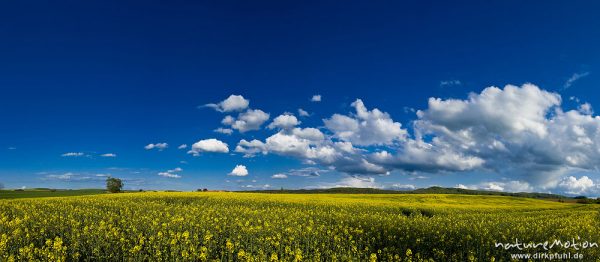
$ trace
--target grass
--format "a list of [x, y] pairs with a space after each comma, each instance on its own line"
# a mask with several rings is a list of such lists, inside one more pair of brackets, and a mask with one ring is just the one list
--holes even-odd
[[0, 199], [8, 199], [31, 198], [56, 197], [80, 196], [89, 195], [105, 194], [107, 191], [100, 189], [90, 189], [68, 190], [62, 190], [40, 189], [27, 189], [25, 190], [0, 190]]

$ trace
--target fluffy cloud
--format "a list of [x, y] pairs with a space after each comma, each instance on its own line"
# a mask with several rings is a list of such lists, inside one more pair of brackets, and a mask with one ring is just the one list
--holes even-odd
[[468, 189], [470, 188], [463, 184], [458, 184], [454, 187], [456, 188], [463, 189]]
[[241, 165], [236, 165], [236, 167], [227, 175], [234, 176], [247, 176], [249, 173], [246, 167], [247, 166]]
[[159, 172], [158, 175], [163, 177], [172, 178], [181, 178], [181, 177], [178, 173], [184, 170], [178, 167], [177, 168], [165, 171], [166, 172]]
[[242, 139], [238, 144], [235, 149], [235, 152], [242, 153], [243, 153], [245, 157], [251, 157], [259, 153], [261, 153], [266, 154], [267, 152], [266, 145], [262, 142], [260, 141], [255, 139], [251, 141], [249, 141]]
[[[273, 154], [300, 159], [304, 163], [357, 176], [387, 175], [394, 170], [415, 173], [464, 172], [475, 171], [483, 175], [493, 173], [504, 175], [507, 179], [462, 187], [519, 192], [524, 191], [542, 190], [546, 191], [554, 189], [572, 193], [582, 191], [575, 188], [569, 191], [568, 181], [560, 180], [571, 172], [580, 171], [594, 172], [600, 169], [600, 117], [593, 115], [591, 104], [581, 104], [578, 109], [565, 111], [561, 107], [562, 98], [559, 94], [543, 90], [531, 83], [522, 86], [488, 87], [477, 93], [472, 93], [465, 99], [450, 99], [430, 98], [426, 108], [416, 112], [417, 119], [412, 122], [410, 133], [388, 114], [376, 108], [369, 110], [359, 98], [352, 105], [354, 112], [347, 114], [335, 114], [324, 120], [324, 128], [298, 127], [299, 121], [290, 114], [284, 114], [276, 118], [269, 126], [277, 131], [265, 139], [241, 140], [234, 150], [249, 157], [259, 154]], [[222, 123], [233, 127], [240, 118], [228, 117]]]
[[84, 153], [80, 152], [67, 152], [69, 153], [65, 153], [60, 156], [64, 157], [77, 157], [84, 156]]
[[99, 156], [104, 157], [113, 157], [111, 158], [117, 157], [117, 155], [113, 153], [106, 153]]
[[321, 98], [322, 99], [321, 95], [313, 95], [311, 99], [312, 102], [321, 102]]
[[158, 143], [152, 144], [152, 143], [147, 145], [144, 147], [146, 150], [159, 149], [157, 150], [161, 151], [165, 149], [168, 148], [168, 144], [166, 143]]
[[223, 124], [231, 126], [231, 128], [243, 133], [244, 132], [254, 130], [259, 130], [262, 124], [266, 122], [269, 119], [270, 115], [261, 110], [257, 109], [248, 109], [248, 110], [240, 114], [235, 118], [231, 116], [226, 116], [222, 121]]
[[182, 145], [178, 146], [178, 149], [186, 149], [188, 147], [187, 144], [180, 144]]
[[425, 172], [454, 171], [462, 171], [471, 170], [482, 165], [485, 161], [479, 157], [470, 156], [454, 151], [450, 148], [442, 146], [438, 146], [418, 140], [410, 140], [401, 146], [396, 154], [394, 155], [386, 151], [377, 152], [371, 155], [371, 159], [376, 163], [392, 168], [410, 172], [415, 171]]
[[587, 176], [583, 176], [578, 179], [573, 176], [569, 176], [562, 179], [558, 184], [557, 189], [561, 190], [565, 193], [570, 195], [574, 195], [593, 194], [598, 193], [598, 184], [594, 183], [594, 181]]
[[241, 140], [236, 148], [236, 152], [243, 153], [248, 157], [253, 156], [258, 153], [267, 154], [269, 153], [297, 158], [302, 160], [306, 163], [319, 164], [350, 174], [388, 174], [388, 170], [382, 167], [368, 161], [361, 150], [354, 148], [351, 142], [335, 142], [326, 137], [319, 129], [313, 128], [295, 128], [291, 130], [281, 130], [268, 138], [263, 142], [259, 140], [245, 141], [247, 140]]
[[476, 170], [515, 174], [522, 180], [548, 187], [554, 186], [558, 178], [573, 169], [596, 170], [600, 165], [600, 118], [573, 110], [565, 112], [560, 108], [561, 100], [560, 95], [542, 90], [532, 84], [526, 84], [521, 87], [509, 85], [504, 88], [488, 87], [478, 94], [472, 93], [467, 100], [430, 98], [428, 108], [417, 112], [418, 119], [414, 123], [414, 138], [401, 143], [396, 153], [378, 153], [373, 156], [375, 162], [387, 166], [400, 169], [431, 172], [442, 171], [461, 171]]
[[318, 129], [312, 128], [295, 128], [290, 131], [283, 130], [267, 138], [265, 143], [256, 139], [251, 141], [241, 140], [236, 148], [236, 152], [252, 155], [261, 152], [264, 154], [270, 152], [278, 154], [285, 155], [310, 158], [322, 150], [313, 146], [319, 144], [324, 140], [324, 136]]
[[498, 134], [508, 137], [526, 132], [543, 137], [547, 132], [545, 127], [546, 121], [546, 115], [551, 107], [560, 105], [561, 99], [559, 95], [542, 90], [532, 84], [527, 84], [522, 87], [509, 85], [502, 89], [495, 87], [486, 88], [479, 94], [471, 94], [468, 100], [461, 100], [451, 99], [445, 100], [430, 97], [427, 110], [416, 112], [420, 119], [418, 123], [423, 127], [428, 128], [432, 131], [446, 131], [439, 128], [445, 128], [449, 131], [461, 131], [467, 128], [477, 129], [473, 131], [485, 134]]
[[298, 120], [294, 115], [290, 114], [282, 114], [275, 118], [272, 123], [268, 125], [269, 130], [270, 129], [290, 129], [300, 124]]
[[582, 113], [583, 114], [588, 115], [592, 115], [593, 113], [593, 111], [592, 106], [588, 103], [584, 103], [578, 106], [578, 111]]
[[341, 140], [351, 142], [356, 145], [362, 146], [377, 145], [383, 145], [390, 144], [396, 141], [403, 141], [407, 134], [407, 130], [401, 128], [401, 124], [392, 120], [388, 113], [383, 112], [376, 108], [370, 111], [365, 106], [362, 100], [358, 99], [352, 104], [356, 111], [355, 116], [348, 116], [337, 114], [328, 119], [324, 119], [325, 126], [333, 133], [335, 137]]
[[215, 104], [216, 103], [207, 104], [204, 106], [212, 108], [220, 112], [224, 112], [241, 111], [249, 107], [249, 100], [245, 99], [243, 96], [239, 95], [230, 95], [228, 98], [220, 102]]
[[227, 144], [219, 140], [212, 138], [210, 139], [200, 140], [192, 145], [191, 150], [188, 151], [188, 154], [191, 154], [195, 156], [199, 155], [202, 152], [224, 153], [228, 153], [229, 149]]

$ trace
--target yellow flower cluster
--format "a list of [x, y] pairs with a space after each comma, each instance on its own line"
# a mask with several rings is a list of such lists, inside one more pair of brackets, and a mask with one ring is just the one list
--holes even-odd
[[[598, 209], [591, 205], [581, 205], [529, 199], [491, 196], [434, 195], [281, 194], [235, 193], [155, 193], [149, 192], [60, 198], [4, 200], [0, 202], [0, 261], [281, 261], [508, 261], [510, 252], [494, 246], [496, 242], [508, 243], [518, 239], [524, 242], [542, 242], [556, 239], [600, 242], [600, 225]], [[600, 257], [600, 247], [577, 251], [589, 259]], [[553, 252], [566, 251], [556, 248]]]

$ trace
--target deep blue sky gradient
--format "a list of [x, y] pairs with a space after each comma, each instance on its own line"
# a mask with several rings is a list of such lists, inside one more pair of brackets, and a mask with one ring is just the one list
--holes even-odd
[[[0, 4], [0, 182], [11, 188], [44, 186], [70, 188], [102, 187], [102, 181], [58, 181], [45, 178], [48, 174], [109, 174], [129, 179], [129, 188], [155, 188], [192, 189], [199, 187], [239, 189], [237, 179], [225, 176], [237, 164], [245, 164], [252, 174], [239, 184], [256, 183], [289, 188], [339, 180], [343, 174], [327, 174], [315, 179], [296, 177], [281, 181], [270, 180], [269, 175], [304, 166], [298, 160], [272, 155], [251, 159], [225, 154], [208, 154], [193, 158], [175, 147], [214, 137], [226, 142], [233, 148], [240, 138], [266, 138], [270, 133], [259, 131], [229, 136], [214, 133], [224, 115], [198, 105], [220, 101], [234, 93], [250, 99], [250, 106], [271, 113], [271, 119], [285, 111], [294, 112], [300, 107], [314, 114], [302, 122], [307, 126], [321, 126], [323, 119], [334, 113], [347, 113], [351, 102], [360, 97], [370, 108], [376, 107], [389, 113], [406, 127], [416, 116], [405, 108], [425, 109], [428, 97], [463, 98], [488, 86], [519, 85], [528, 82], [561, 94], [567, 109], [576, 106], [568, 97], [575, 96], [594, 105], [600, 105], [598, 69], [600, 65], [600, 3], [593, 1], [376, 1], [60, 1], [7, 1]], [[416, 184], [421, 187], [436, 184], [449, 186], [476, 181], [478, 174], [456, 174], [414, 181], [400, 175], [385, 177], [381, 181]], [[157, 177], [156, 173], [180, 166], [183, 178], [176, 180]], [[171, 146], [162, 152], [143, 150], [146, 143], [167, 142]], [[590, 73], [566, 89], [562, 86], [573, 73]], [[85, 152], [96, 157], [66, 158], [60, 155], [67, 152]], [[461, 85], [441, 86], [440, 81], [459, 80]], [[314, 93], [323, 95], [322, 103], [309, 102]], [[116, 153], [118, 158], [98, 158], [101, 153]]]

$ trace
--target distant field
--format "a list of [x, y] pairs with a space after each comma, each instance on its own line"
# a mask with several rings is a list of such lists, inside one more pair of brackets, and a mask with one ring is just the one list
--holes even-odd
[[[522, 251], [506, 250], [495, 246], [495, 242], [541, 242], [558, 240], [600, 242], [600, 223], [597, 205], [585, 205], [515, 197], [497, 196], [426, 194], [275, 194], [216, 192], [192, 193], [148, 192], [55, 198], [16, 199], [0, 201], [0, 261], [90, 261], [232, 261], [506, 261], [515, 253], [539, 252], [539, 249]], [[593, 261], [600, 256], [599, 248], [575, 250], [563, 247], [554, 247], [551, 252], [579, 252], [585, 257], [584, 261]]]
[[28, 198], [51, 197], [79, 196], [86, 195], [105, 194], [106, 192], [105, 190], [97, 189], [92, 189], [70, 190], [58, 190], [54, 191], [45, 189], [36, 190], [34, 189], [29, 189], [21, 191], [9, 190], [0, 190], [0, 199], [5, 199]]

